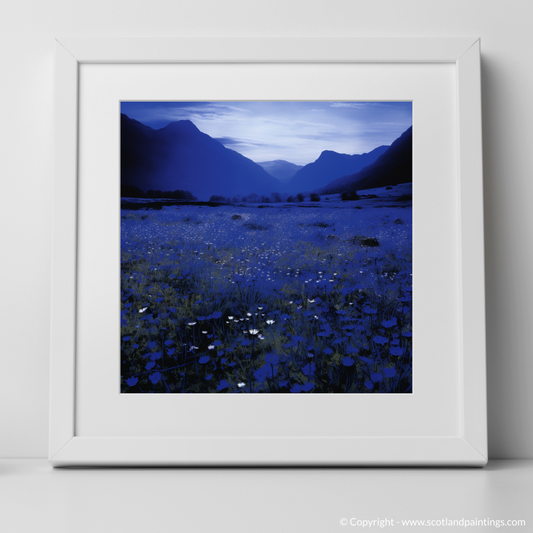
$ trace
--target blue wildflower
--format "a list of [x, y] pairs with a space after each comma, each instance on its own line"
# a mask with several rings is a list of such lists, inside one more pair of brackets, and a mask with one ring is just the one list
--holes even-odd
[[198, 360], [200, 364], [204, 364], [208, 362], [210, 359], [210, 357], [206, 355], [201, 357], [200, 356], [199, 360]]
[[385, 376], [386, 377], [391, 378], [395, 376], [396, 375], [396, 371], [395, 367], [389, 367], [383, 369], [383, 373]]
[[277, 353], [272, 352], [265, 355], [265, 360], [267, 363], [274, 364], [274, 365], [278, 363], [279, 359], [279, 357]]
[[156, 372], [152, 374], [149, 378], [152, 383], [155, 384], [159, 382], [161, 378], [161, 376], [160, 372]]
[[306, 364], [303, 368], [302, 366], [302, 371], [306, 376], [310, 374], [309, 373], [313, 374], [316, 369], [316, 367], [315, 363], [309, 363], [311, 364]]
[[224, 378], [223, 381], [222, 379], [216, 389], [218, 391], [226, 389], [229, 385], [228, 383]]
[[132, 377], [128, 379], [127, 378], [126, 382], [128, 385], [128, 386], [132, 387], [136, 385], [138, 381], [138, 378], [136, 377]]
[[400, 347], [394, 346], [390, 348], [389, 353], [394, 356], [396, 356], [398, 357], [403, 355], [403, 349]]
[[345, 357], [341, 359], [344, 366], [349, 367], [353, 365], [355, 361], [354, 360], [353, 358], [349, 357]]
[[[268, 377], [272, 377], [272, 371], [266, 363], [262, 368], [259, 369], [254, 371], [254, 375], [257, 381], [263, 381]], [[278, 367], [274, 368], [274, 377], [277, 373], [277, 368]]]

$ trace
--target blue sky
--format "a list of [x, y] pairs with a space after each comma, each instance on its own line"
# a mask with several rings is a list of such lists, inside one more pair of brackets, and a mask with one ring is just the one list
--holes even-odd
[[236, 151], [256, 162], [270, 161], [280, 159], [302, 165], [314, 162], [325, 149], [352, 155], [368, 152], [381, 145], [389, 145], [412, 125], [412, 102], [225, 102], [121, 102], [121, 112], [138, 121], [155, 129], [159, 129], [174, 121], [189, 119], [203, 132], [218, 140], [227, 147]]

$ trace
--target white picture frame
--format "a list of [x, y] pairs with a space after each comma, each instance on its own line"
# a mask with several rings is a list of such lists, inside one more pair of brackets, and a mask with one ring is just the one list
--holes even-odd
[[[278, 38], [74, 39], [56, 39], [55, 52], [55, 189], [52, 280], [50, 414], [49, 460], [53, 467], [111, 465], [132, 466], [241, 465], [361, 465], [445, 465], [484, 466], [487, 461], [483, 217], [480, 66], [480, 42], [474, 38], [432, 39]], [[153, 434], [134, 436], [77, 434], [77, 370], [76, 359], [78, 318], [77, 295], [79, 266], [78, 259], [79, 228], [78, 221], [79, 131], [79, 70], [85, 64], [301, 64], [354, 63], [400, 64], [405, 63], [435, 64], [446, 63], [453, 67], [456, 81], [457, 123], [456, 131], [458, 199], [456, 217], [460, 231], [453, 238], [458, 248], [457, 284], [459, 293], [458, 329], [459, 333], [458, 355], [461, 366], [454, 385], [458, 392], [455, 430], [439, 435], [426, 436], [414, 430], [412, 435], [317, 436], [271, 435], [198, 435], [164, 436]]]

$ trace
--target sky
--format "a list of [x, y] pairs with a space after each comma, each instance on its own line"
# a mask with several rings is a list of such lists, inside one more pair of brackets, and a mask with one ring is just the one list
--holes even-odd
[[121, 112], [132, 118], [154, 129], [160, 129], [172, 122], [187, 119], [192, 121], [201, 131], [218, 140], [228, 148], [236, 151], [258, 163], [276, 160], [284, 160], [299, 165], [305, 165], [316, 160], [324, 149], [351, 155], [366, 153], [381, 145], [389, 145], [412, 125], [412, 102], [339, 102], [323, 101], [304, 102], [272, 101], [266, 102], [250, 101], [244, 102], [220, 101], [215, 102], [121, 102]]

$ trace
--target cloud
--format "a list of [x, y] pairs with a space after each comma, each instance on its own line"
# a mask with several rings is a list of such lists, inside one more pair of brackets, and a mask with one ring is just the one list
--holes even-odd
[[330, 104], [331, 107], [338, 108], [352, 108], [361, 109], [365, 107], [369, 103], [358, 103], [338, 102], [334, 102]]
[[411, 102], [342, 102], [320, 101], [301, 102], [283, 101], [228, 101], [224, 102], [122, 102], [122, 110], [129, 116], [155, 129], [162, 128], [171, 122], [188, 119], [192, 121], [200, 130], [226, 146], [255, 161], [265, 161], [283, 159], [298, 164], [306, 164], [317, 159], [323, 150], [331, 150], [341, 153], [351, 154], [368, 152], [378, 146], [391, 143], [412, 124]]
[[214, 139], [224, 145], [233, 145], [242, 144], [241, 140], [230, 137], [219, 137]]
[[375, 107], [388, 107], [392, 105], [396, 105], [404, 102], [333, 102], [329, 105], [334, 108], [347, 108], [362, 109], [366, 108], [370, 106]]
[[[232, 137], [224, 136], [226, 137], [212, 137], [216, 140], [225, 146], [253, 147], [263, 147], [267, 145], [267, 144], [246, 139], [240, 139]], [[268, 145], [270, 146], [270, 142]]]

